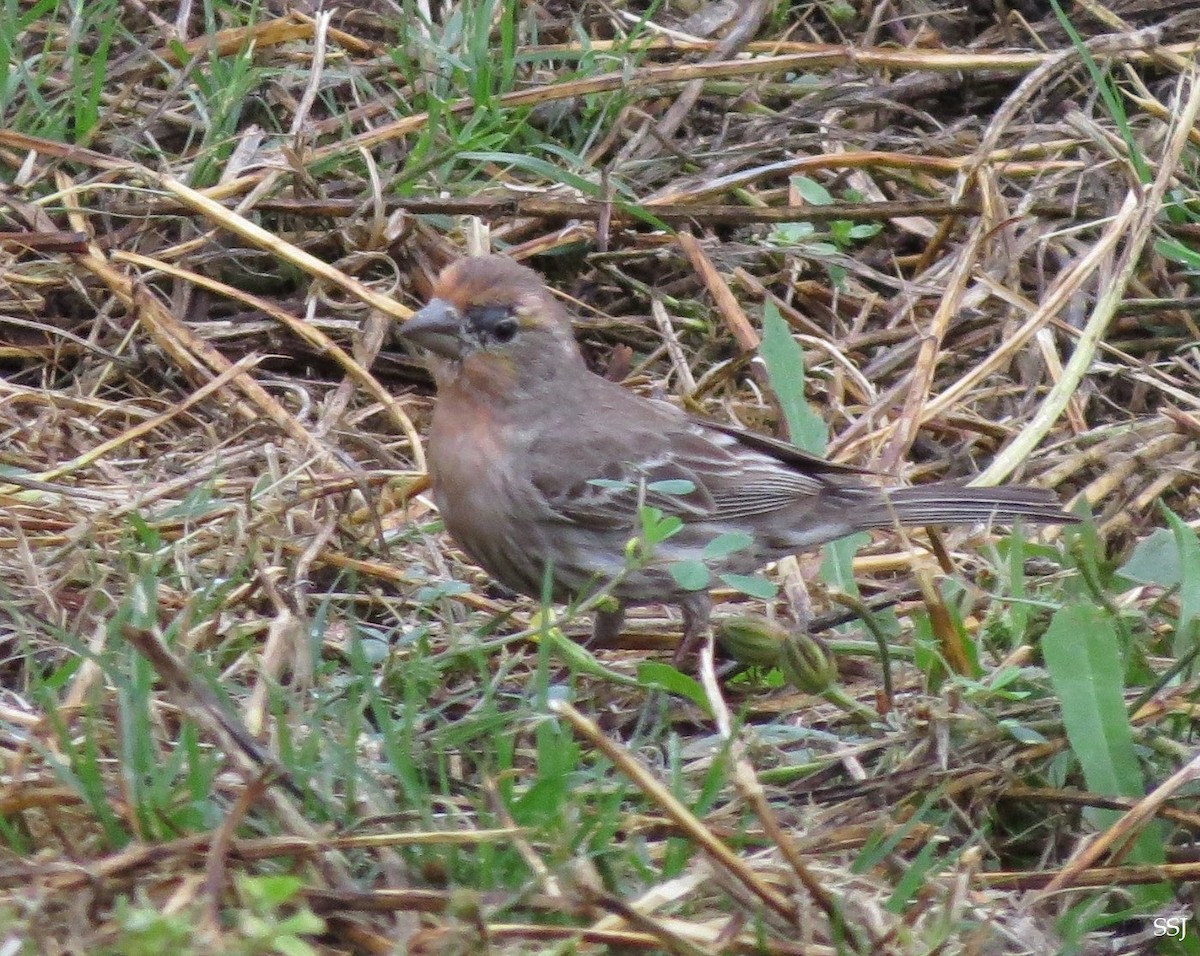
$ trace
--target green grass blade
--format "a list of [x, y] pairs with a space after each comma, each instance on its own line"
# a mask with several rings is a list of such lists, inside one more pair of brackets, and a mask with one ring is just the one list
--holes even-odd
[[[1043, 655], [1060, 702], [1067, 736], [1090, 791], [1107, 796], [1141, 797], [1145, 793], [1143, 776], [1135, 754], [1133, 737], [1123, 697], [1124, 666], [1115, 628], [1102, 608], [1076, 603], [1057, 611], [1043, 640]], [[1140, 834], [1129, 854], [1129, 861], [1154, 864], [1164, 862], [1162, 835], [1154, 824]], [[1119, 815], [1114, 811], [1095, 811], [1089, 815], [1097, 826], [1110, 826]], [[1160, 893], [1157, 887], [1145, 887], [1145, 902], [1153, 901]]]
[[1173, 650], [1177, 656], [1182, 656], [1191, 649], [1187, 646], [1181, 646], [1190, 632], [1192, 622], [1200, 618], [1200, 540], [1194, 530], [1170, 510], [1163, 508], [1178, 552], [1180, 595], [1180, 606], [1176, 645]]
[[771, 383], [781, 406], [792, 442], [804, 450], [814, 454], [823, 454], [828, 438], [828, 430], [824, 420], [809, 407], [805, 394], [805, 371], [803, 350], [792, 336], [789, 328], [773, 302], [766, 302], [763, 312], [763, 335], [760, 352], [766, 365]]
[[1052, 681], [1061, 701], [1064, 723], [1072, 747], [1081, 764], [1088, 786], [1098, 793], [1113, 796], [1138, 796], [1144, 793], [1142, 776], [1134, 755], [1132, 736], [1123, 697], [1123, 667], [1115, 629], [1105, 613], [1095, 606], [1075, 604], [1063, 608], [1056, 613], [1043, 640], [1043, 653]]

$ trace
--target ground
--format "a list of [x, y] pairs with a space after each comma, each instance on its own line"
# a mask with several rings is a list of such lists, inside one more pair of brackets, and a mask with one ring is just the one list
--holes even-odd
[[[327, 13], [308, 3], [36, 2], [4, 7], [0, 91], [0, 497], [0, 953], [1034, 953], [1195, 952], [1194, 657], [1200, 633], [1200, 214], [1196, 4], [826, 0], [640, 4], [507, 0], [347, 4]], [[588, 615], [505, 594], [446, 539], [427, 493], [422, 440], [434, 396], [427, 374], [391, 335], [455, 257], [490, 249], [535, 266], [570, 307], [591, 367], [633, 388], [905, 482], [1018, 480], [1051, 489], [1085, 522], [1075, 527], [922, 529], [865, 536], [789, 560], [716, 593], [724, 640], [716, 657], [672, 666], [679, 616], [670, 608], [639, 608], [616, 647], [582, 649]]]

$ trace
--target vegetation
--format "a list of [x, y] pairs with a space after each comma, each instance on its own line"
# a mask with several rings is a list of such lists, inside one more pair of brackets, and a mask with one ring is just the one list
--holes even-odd
[[[1194, 903], [1196, 649], [1200, 644], [1200, 290], [1197, 20], [1189, 4], [861, 2], [621, 3], [506, 0], [370, 0], [322, 13], [228, 0], [184, 4], [5, 0], [0, 15], [0, 429], [0, 749], [0, 953], [767, 953], [1199, 953]], [[634, 613], [619, 648], [581, 648], [587, 607], [552, 610], [503, 594], [452, 548], [427, 498], [420, 438], [432, 399], [427, 376], [388, 336], [456, 255], [503, 250], [540, 268], [571, 303], [591, 362], [628, 386], [905, 480], [1029, 480], [1054, 489], [1087, 521], [1073, 529], [954, 529], [857, 536], [720, 590], [728, 647], [752, 663], [669, 664], [680, 624], [655, 606]], [[636, 556], [669, 531], [669, 516], [648, 513]]]

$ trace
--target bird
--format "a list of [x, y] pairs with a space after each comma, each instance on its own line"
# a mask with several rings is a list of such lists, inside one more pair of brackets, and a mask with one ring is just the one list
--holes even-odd
[[[968, 487], [950, 481], [887, 489], [865, 480], [871, 472], [811, 455], [781, 440], [686, 413], [671, 403], [642, 396], [589, 370], [574, 336], [569, 315], [535, 271], [501, 254], [461, 258], [439, 273], [427, 303], [397, 329], [401, 337], [424, 349], [437, 391], [426, 450], [432, 493], [446, 531], [467, 556], [510, 591], [560, 603], [575, 601], [606, 584], [611, 601], [596, 611], [591, 641], [604, 647], [620, 635], [626, 607], [647, 604], [676, 604], [682, 612], [682, 647], [697, 647], [709, 625], [712, 603], [707, 589], [722, 574], [749, 574], [780, 558], [858, 532], [906, 524], [935, 525], [1024, 519], [1036, 523], [1074, 523], [1052, 492], [1030, 486]], [[656, 508], [679, 527], [639, 560], [630, 561], [630, 541], [640, 534], [645, 507]], [[708, 581], [680, 583], [671, 566], [706, 561]], [[705, 548], [727, 532], [738, 532], [742, 546], [711, 559]]]

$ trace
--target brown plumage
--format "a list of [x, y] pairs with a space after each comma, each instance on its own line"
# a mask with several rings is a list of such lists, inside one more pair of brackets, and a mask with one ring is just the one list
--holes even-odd
[[[857, 469], [825, 461], [775, 439], [691, 417], [668, 403], [643, 398], [587, 370], [564, 312], [533, 271], [498, 255], [463, 260], [442, 271], [427, 305], [402, 327], [401, 334], [427, 349], [438, 392], [428, 450], [434, 496], [448, 532], [469, 556], [509, 589], [538, 598], [549, 567], [555, 601], [571, 599], [626, 572], [611, 593], [621, 604], [678, 603], [684, 612], [685, 645], [696, 638], [707, 624], [710, 603], [707, 592], [682, 589], [668, 570], [673, 563], [701, 558], [704, 547], [723, 532], [744, 531], [753, 543], [709, 565], [711, 572], [747, 574], [775, 559], [858, 531], [912, 524], [968, 523], [1017, 519], [1055, 523], [1074, 522], [1049, 491], [1023, 486], [972, 489], [950, 482], [887, 490], [866, 483]], [[656, 546], [647, 567], [626, 568], [626, 545], [640, 532], [639, 507], [645, 503], [682, 519], [681, 530]], [[619, 611], [598, 614], [595, 633], [601, 638], [613, 637], [623, 620]]]

